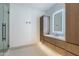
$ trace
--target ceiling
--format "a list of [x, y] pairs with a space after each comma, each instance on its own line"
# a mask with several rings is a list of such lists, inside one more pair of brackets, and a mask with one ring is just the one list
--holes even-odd
[[22, 3], [24, 4], [19, 4], [24, 6], [26, 7], [33, 8], [35, 9], [44, 11], [52, 7], [55, 3]]
[[54, 5], [53, 3], [37, 3], [35, 4], [31, 3], [33, 4], [28, 4], [28, 6], [36, 9], [43, 10], [44, 11], [48, 9]]

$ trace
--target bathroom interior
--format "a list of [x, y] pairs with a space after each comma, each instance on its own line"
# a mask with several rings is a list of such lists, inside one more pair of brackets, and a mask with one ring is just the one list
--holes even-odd
[[[21, 48], [25, 47], [28, 48], [28, 46], [35, 45], [39, 44], [41, 47], [39, 48], [43, 48], [43, 52], [45, 49], [46, 51], [44, 52], [48, 54], [46, 55], [45, 56], [59, 56], [57, 55], [64, 56], [78, 56], [79, 54], [79, 31], [78, 33], [79, 29], [79, 3], [0, 3], [0, 56], [11, 56], [9, 55], [13, 56], [18, 54], [16, 54], [13, 52], [12, 51], [13, 55], [10, 54], [9, 50], [11, 49], [12, 50]], [[31, 52], [28, 52], [29, 53], [30, 57], [31, 56], [35, 53], [35, 50], [34, 53], [31, 55]], [[48, 50], [55, 51], [50, 53], [49, 54]], [[27, 56], [28, 54], [26, 54], [27, 52], [25, 52], [24, 54], [24, 51], [23, 50], [24, 55]], [[19, 53], [17, 49], [17, 52], [15, 52], [19, 54], [20, 55], [23, 55]], [[40, 52], [38, 49], [38, 53], [36, 53], [35, 56], [39, 53]], [[46, 48], [43, 46], [41, 45], [44, 45], [48, 48]], [[41, 53], [40, 53], [41, 55], [40, 56], [44, 55]], [[22, 54], [22, 51], [20, 51], [21, 52]], [[56, 52], [55, 54], [53, 53]], [[25, 50], [27, 50], [26, 48]]]

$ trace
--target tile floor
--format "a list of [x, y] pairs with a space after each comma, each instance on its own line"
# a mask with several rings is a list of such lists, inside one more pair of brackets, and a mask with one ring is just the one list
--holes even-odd
[[52, 50], [51, 50], [46, 46], [40, 42], [40, 43], [32, 45], [21, 47], [9, 49], [7, 53], [5, 53], [5, 56], [59, 56], [61, 55], [56, 52]]

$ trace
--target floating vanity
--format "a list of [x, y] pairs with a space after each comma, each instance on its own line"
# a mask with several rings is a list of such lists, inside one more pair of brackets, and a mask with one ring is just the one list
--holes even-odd
[[[48, 14], [45, 15], [40, 18], [40, 38], [41, 42], [45, 43], [46, 44], [52, 48], [53, 45], [56, 47], [52, 49], [54, 49], [62, 55], [68, 56], [66, 55], [70, 56], [71, 55], [79, 55], [79, 4], [75, 4], [69, 3], [65, 4], [59, 3], [61, 4], [55, 4], [51, 9], [46, 12]], [[63, 49], [61, 51], [61, 53], [59, 49]]]

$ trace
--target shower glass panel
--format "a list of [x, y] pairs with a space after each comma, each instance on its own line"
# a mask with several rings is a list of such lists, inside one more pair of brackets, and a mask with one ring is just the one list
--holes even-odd
[[9, 13], [8, 15], [9, 8], [9, 4], [2, 3], [4, 4], [0, 3], [0, 56], [3, 56], [6, 51], [8, 50], [9, 46]]
[[3, 46], [2, 35], [2, 27], [3, 15], [3, 4], [0, 4], [0, 55], [3, 55]]

